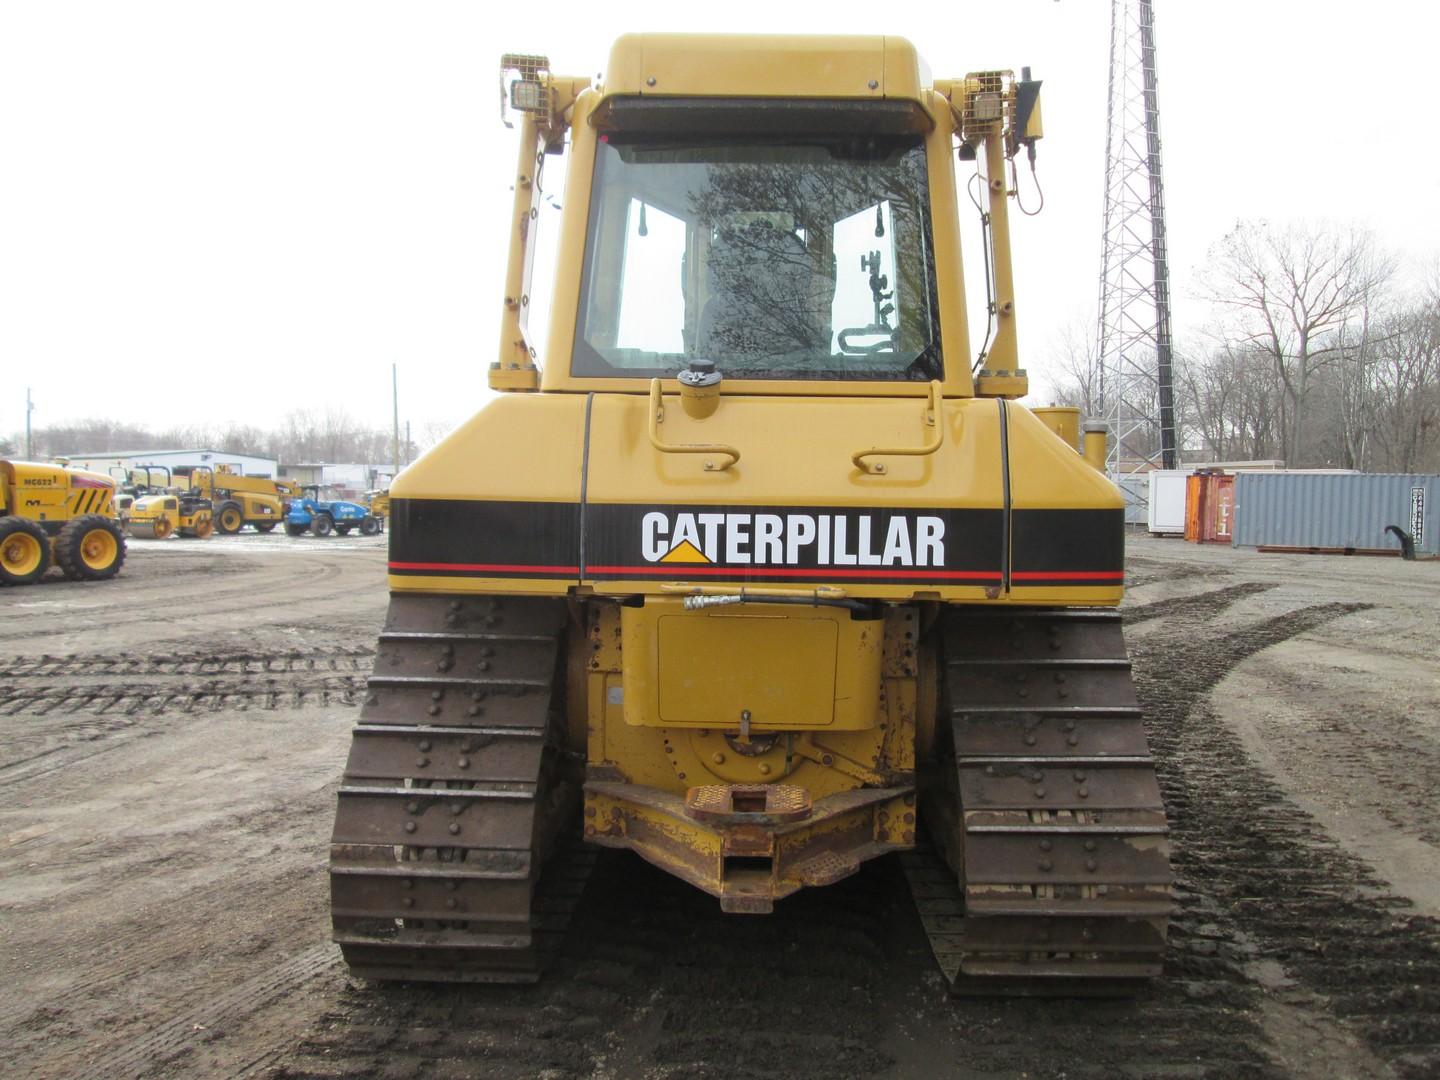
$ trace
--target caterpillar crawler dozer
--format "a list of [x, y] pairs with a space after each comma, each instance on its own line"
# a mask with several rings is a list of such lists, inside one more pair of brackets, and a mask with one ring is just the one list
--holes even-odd
[[[502, 89], [521, 133], [494, 401], [396, 479], [391, 491], [390, 606], [338, 798], [330, 864], [334, 934], [355, 974], [381, 979], [524, 981], [538, 976], [545, 904], [536, 887], [547, 854], [575, 832], [591, 845], [628, 849], [716, 897], [724, 911], [758, 915], [801, 888], [829, 885], [883, 854], [899, 852], [938, 962], [955, 992], [1120, 992], [1159, 971], [1172, 901], [1166, 822], [1116, 611], [1124, 585], [1122, 496], [1079, 452], [1075, 417], [1022, 407], [1008, 231], [1014, 159], [1040, 136], [1037, 82], [999, 70], [931, 82], [910, 44], [896, 38], [626, 36], [615, 44], [602, 82], [553, 75], [543, 57], [505, 56]], [[543, 169], [569, 143], [548, 351], [543, 371], [528, 335], [529, 279]], [[962, 277], [957, 162], [982, 208], [989, 304], [983, 350], [972, 352]]]
[[59, 565], [66, 577], [77, 580], [99, 580], [113, 577], [122, 567], [126, 553], [124, 536], [116, 517], [115, 480], [100, 474], [53, 464], [0, 460], [0, 584], [17, 585], [36, 583], [52, 565]]

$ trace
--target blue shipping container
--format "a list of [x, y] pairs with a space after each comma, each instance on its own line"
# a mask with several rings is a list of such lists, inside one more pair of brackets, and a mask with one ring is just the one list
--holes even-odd
[[1385, 527], [1393, 524], [1413, 535], [1418, 554], [1440, 554], [1440, 475], [1260, 473], [1238, 472], [1235, 478], [1233, 545], [1384, 550], [1400, 550], [1400, 543]]

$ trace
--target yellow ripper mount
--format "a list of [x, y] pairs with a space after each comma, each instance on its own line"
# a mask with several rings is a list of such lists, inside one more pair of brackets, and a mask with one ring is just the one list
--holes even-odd
[[[1159, 970], [1171, 900], [1166, 826], [1115, 609], [1123, 593], [1123, 498], [1080, 453], [1078, 414], [1025, 409], [1008, 230], [1012, 159], [1040, 139], [1038, 83], [1000, 70], [932, 82], [901, 38], [622, 36], [600, 81], [556, 76], [543, 56], [502, 59], [502, 106], [520, 135], [501, 338], [489, 380], [501, 394], [393, 483], [388, 617], [339, 797], [331, 864], [334, 929], [353, 971], [376, 978], [515, 980], [539, 977], [545, 937], [532, 913], [544, 860], [570, 838], [632, 851], [715, 896], [727, 912], [762, 913], [799, 888], [827, 885], [886, 852], [902, 852], [939, 964], [956, 992], [1121, 991]], [[535, 231], [551, 212], [543, 193], [546, 166], [567, 168], [546, 358], [527, 331]], [[980, 355], [971, 352], [959, 236], [961, 182], [980, 190], [989, 300]]]

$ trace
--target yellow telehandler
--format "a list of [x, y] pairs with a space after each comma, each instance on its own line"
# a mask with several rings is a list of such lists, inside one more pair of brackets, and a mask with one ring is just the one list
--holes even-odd
[[283, 521], [289, 500], [300, 497], [302, 493], [298, 484], [289, 480], [247, 476], [234, 472], [229, 466], [222, 464], [212, 469], [208, 466], [192, 468], [188, 473], [189, 491], [196, 496], [210, 501], [213, 508], [215, 529], [222, 534], [235, 534], [247, 525], [253, 526], [257, 532], [270, 533]]

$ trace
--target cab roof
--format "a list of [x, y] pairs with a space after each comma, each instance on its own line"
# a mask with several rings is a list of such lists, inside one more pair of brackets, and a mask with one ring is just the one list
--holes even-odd
[[603, 93], [699, 97], [754, 97], [895, 99], [920, 102], [932, 79], [911, 42], [892, 36], [693, 35], [685, 34], [632, 34], [619, 37], [612, 47], [605, 75]]

